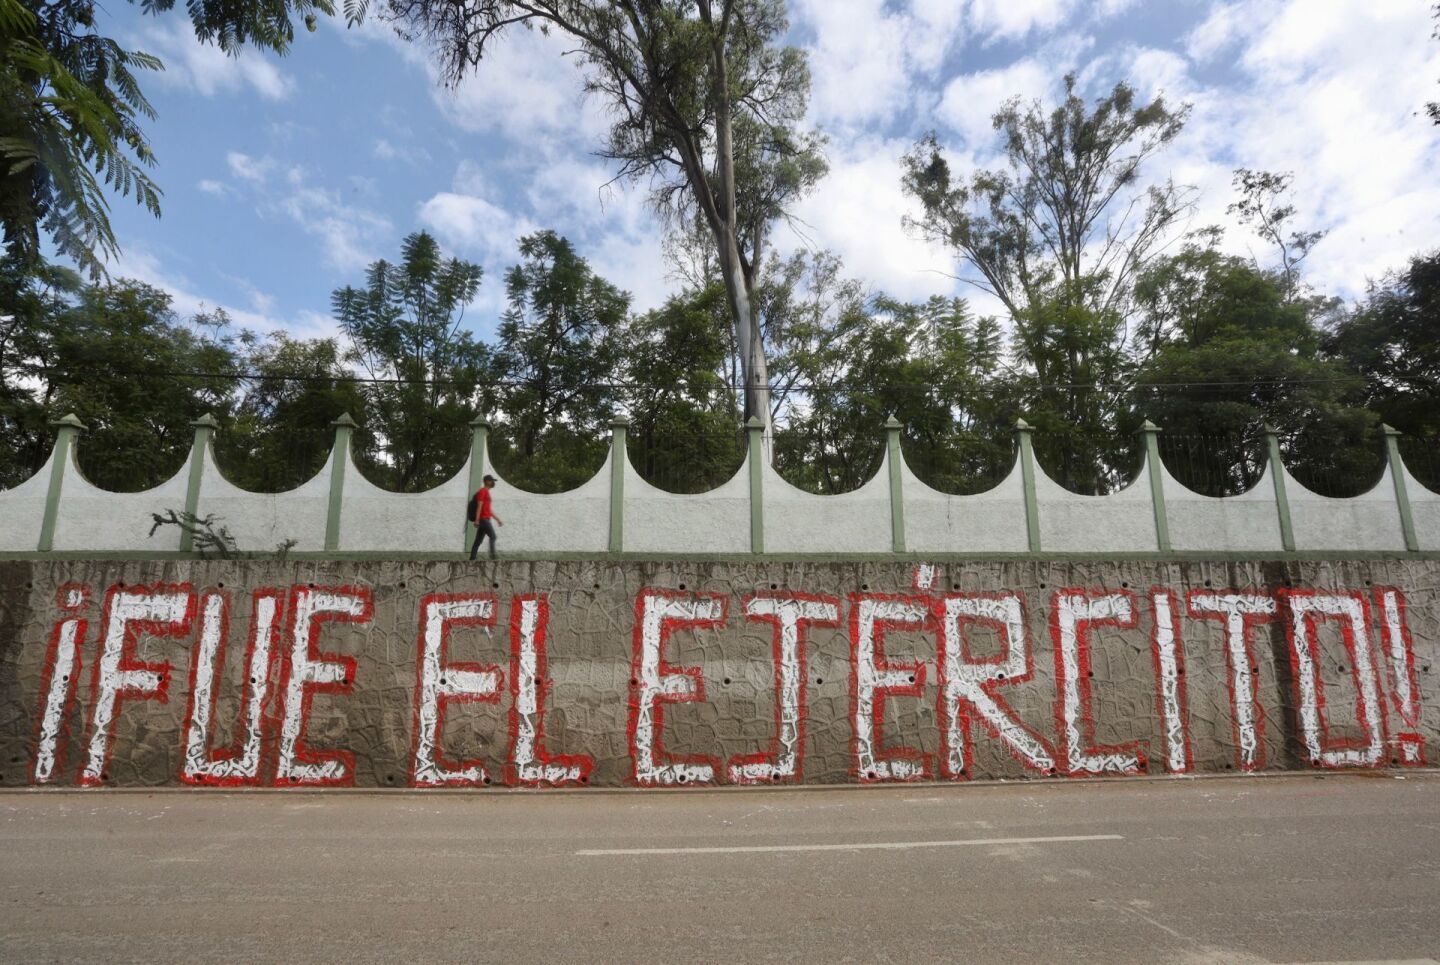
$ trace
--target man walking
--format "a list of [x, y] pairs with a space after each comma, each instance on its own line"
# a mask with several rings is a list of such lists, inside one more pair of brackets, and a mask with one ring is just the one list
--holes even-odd
[[496, 531], [493, 525], [503, 525], [502, 520], [493, 513], [491, 491], [496, 483], [495, 477], [487, 474], [483, 478], [483, 485], [472, 498], [473, 514], [472, 520], [477, 528], [476, 536], [470, 552], [470, 559], [475, 561], [482, 541], [488, 536], [490, 540], [489, 557], [494, 560], [497, 556], [496, 547]]

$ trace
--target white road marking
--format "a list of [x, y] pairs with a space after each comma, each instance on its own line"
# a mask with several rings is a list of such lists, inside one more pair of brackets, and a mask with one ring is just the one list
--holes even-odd
[[1083, 835], [1021, 838], [1007, 838], [835, 844], [746, 846], [630, 849], [591, 849], [576, 851], [575, 855], [588, 856], [714, 854], [881, 850], [903, 850], [923, 848], [1010, 845], [1124, 840], [1122, 835]]

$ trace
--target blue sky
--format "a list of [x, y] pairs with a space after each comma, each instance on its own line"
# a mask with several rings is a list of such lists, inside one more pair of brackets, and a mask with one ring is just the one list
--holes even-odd
[[[829, 134], [831, 173], [797, 211], [797, 229], [777, 233], [777, 246], [827, 248], [843, 256], [848, 273], [894, 295], [969, 294], [952, 256], [906, 235], [899, 222], [911, 206], [900, 192], [898, 158], [924, 131], [935, 128], [961, 166], [996, 160], [988, 116], [1008, 96], [1052, 98], [1066, 71], [1076, 71], [1092, 96], [1121, 79], [1195, 106], [1187, 131], [1145, 173], [1198, 187], [1200, 204], [1189, 226], [1229, 223], [1230, 171], [1238, 166], [1295, 172], [1295, 202], [1306, 225], [1330, 230], [1306, 267], [1316, 287], [1354, 297], [1370, 279], [1440, 241], [1440, 131], [1415, 115], [1440, 79], [1440, 42], [1429, 41], [1428, 3], [1400, 0], [791, 0], [792, 41], [808, 49], [814, 81], [809, 120]], [[244, 327], [312, 335], [334, 332], [327, 305], [334, 287], [361, 282], [369, 260], [397, 257], [400, 239], [421, 227], [435, 233], [449, 251], [484, 265], [487, 279], [467, 318], [480, 334], [490, 333], [503, 303], [502, 273], [515, 259], [516, 237], [546, 227], [570, 237], [599, 272], [633, 293], [637, 307], [654, 307], [674, 288], [662, 255], [662, 231], [646, 210], [643, 188], [602, 187], [613, 173], [592, 153], [606, 128], [603, 105], [582, 99], [579, 76], [557, 39], [518, 31], [456, 92], [439, 87], [423, 50], [403, 43], [379, 23], [348, 31], [335, 22], [302, 36], [285, 59], [250, 52], [233, 59], [195, 43], [184, 15], [142, 16], [136, 6], [116, 2], [105, 29], [165, 60], [167, 71], [146, 81], [160, 118], [150, 125], [165, 215], [156, 221], [126, 199], [115, 199], [113, 220], [125, 253], [112, 270], [171, 290], [181, 313], [222, 305]], [[1252, 237], [1232, 225], [1225, 242], [1236, 251], [1267, 257]]]

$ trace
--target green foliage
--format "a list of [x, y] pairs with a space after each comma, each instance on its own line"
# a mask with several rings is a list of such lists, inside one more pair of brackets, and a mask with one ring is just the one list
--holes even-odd
[[883, 422], [893, 414], [905, 427], [902, 439], [918, 475], [949, 491], [982, 491], [1009, 467], [1008, 429], [1003, 425], [1006, 399], [986, 385], [1000, 364], [1001, 340], [997, 323], [991, 318], [974, 319], [963, 300], [936, 298], [920, 304], [905, 304], [883, 296], [869, 297], [858, 283], [841, 279], [834, 256], [822, 255], [812, 260], [792, 260], [771, 296], [770, 318], [787, 320], [787, 327], [776, 334], [775, 366], [787, 394], [787, 417], [776, 437], [776, 465], [790, 483], [813, 492], [836, 493], [858, 489], [878, 471], [883, 453]]
[[218, 432], [215, 443], [216, 458], [229, 479], [238, 486], [256, 492], [280, 492], [295, 488], [321, 471], [334, 441], [333, 420], [346, 413], [361, 423], [354, 444], [362, 453], [373, 448], [373, 433], [369, 432], [366, 396], [344, 370], [341, 352], [335, 339], [297, 340], [278, 332], [263, 340], [247, 334], [240, 336], [244, 367], [251, 377], [246, 379], [231, 423]]
[[[126, 49], [96, 28], [94, 0], [0, 0], [0, 217], [3, 221], [7, 254], [33, 265], [39, 263], [42, 234], [95, 280], [104, 273], [103, 262], [120, 251], [109, 220], [106, 189], [135, 200], [158, 217], [161, 191], [144, 171], [156, 162], [139, 122], [155, 116], [140, 87], [139, 72], [164, 69], [158, 57]], [[284, 54], [295, 36], [291, 16], [301, 17], [312, 31], [318, 14], [333, 14], [331, 0], [188, 0], [185, 8], [198, 39], [232, 54], [251, 44]], [[172, 9], [175, 0], [138, 0], [144, 12], [156, 14]]]
[[934, 134], [922, 139], [904, 159], [903, 189], [922, 204], [923, 215], [906, 223], [926, 237], [949, 245], [975, 273], [977, 285], [1000, 299], [1015, 323], [1014, 354], [1023, 371], [1016, 381], [1021, 411], [1037, 428], [1038, 453], [1061, 484], [1078, 492], [1103, 493], [1123, 483], [1130, 445], [1114, 392], [1090, 387], [1116, 384], [1130, 374], [1126, 346], [1137, 278], [1191, 203], [1190, 192], [1169, 182], [1140, 187], [1141, 166], [1180, 134], [1189, 113], [1188, 105], [1173, 110], [1159, 97], [1148, 104], [1139, 103], [1132, 88], [1122, 82], [1090, 109], [1076, 92], [1076, 77], [1067, 76], [1065, 101], [1052, 109], [1012, 100], [993, 116], [1006, 155], [1006, 169], [975, 171], [967, 180], [955, 176]]
[[357, 439], [359, 461], [376, 483], [399, 492], [426, 491], [454, 474], [469, 454], [469, 424], [478, 410], [475, 399], [488, 378], [491, 352], [464, 328], [464, 310], [479, 290], [483, 270], [476, 264], [444, 257], [435, 238], [424, 232], [409, 235], [403, 240], [401, 262], [397, 265], [381, 260], [368, 267], [365, 288], [339, 288], [332, 294], [332, 309], [351, 345], [346, 360], [358, 365], [373, 382], [364, 387], [369, 439]]
[[723, 329], [713, 324], [716, 314], [725, 312], [723, 288], [712, 286], [689, 295], [673, 298], [659, 309], [632, 319], [622, 348], [629, 385], [622, 394], [632, 422], [627, 435], [630, 460], [639, 474], [651, 483], [672, 492], [697, 493], [716, 488], [732, 477], [744, 460], [745, 440], [737, 420], [734, 391], [724, 373], [731, 351]]
[[602, 99], [614, 120], [603, 155], [620, 163], [620, 176], [649, 185], [656, 208], [683, 230], [698, 222], [708, 228], [719, 265], [746, 385], [745, 412], [769, 419], [768, 377], [764, 347], [753, 310], [757, 277], [764, 264], [771, 226], [825, 174], [822, 136], [802, 130], [810, 80], [803, 50], [782, 44], [789, 28], [783, 0], [477, 0], [459, 5], [445, 0], [386, 0], [385, 14], [405, 36], [427, 40], [436, 49], [443, 78], [457, 84], [510, 29], [556, 30], [575, 42], [570, 52], [585, 69], [587, 90]]
[[1432, 446], [1440, 443], [1440, 249], [1414, 258], [1406, 269], [1386, 276], [1381, 283], [1372, 286], [1368, 296], [1355, 312], [1341, 321], [1326, 341], [1327, 353], [1345, 362], [1352, 371], [1362, 374], [1366, 384], [1356, 400], [1376, 411], [1384, 422]]
[[93, 22], [94, 5], [86, 0], [69, 0], [28, 9], [18, 0], [0, 0], [0, 207], [8, 256], [34, 264], [39, 259], [42, 231], [50, 237], [57, 250], [97, 278], [102, 272], [101, 259], [119, 253], [109, 222], [105, 186], [123, 196], [130, 196], [158, 216], [160, 191], [142, 169], [155, 161], [137, 120], [154, 114], [141, 92], [135, 71], [162, 69], [158, 58], [127, 49], [96, 32]]
[[596, 275], [568, 241], [547, 230], [520, 240], [521, 263], [507, 272], [506, 287], [509, 306], [502, 319], [494, 369], [500, 381], [499, 408], [505, 419], [494, 445], [495, 463], [507, 480], [531, 491], [552, 492], [573, 488], [592, 476], [605, 457], [604, 423], [613, 410], [618, 394], [612, 386], [620, 361], [621, 340], [630, 296]]
[[1331, 495], [1355, 494], [1378, 478], [1380, 450], [1375, 413], [1347, 402], [1361, 382], [1343, 365], [1321, 355], [1321, 336], [1306, 304], [1290, 300], [1291, 283], [1282, 272], [1265, 273], [1244, 260], [1192, 243], [1176, 255], [1157, 260], [1137, 287], [1147, 315], [1148, 358], [1137, 372], [1137, 406], [1171, 436], [1204, 437], [1206, 456], [1193, 455], [1188, 464], [1171, 464], [1170, 470], [1193, 488], [1236, 492], [1255, 484], [1263, 470], [1263, 431], [1268, 424], [1280, 431], [1289, 470], [1307, 485]]

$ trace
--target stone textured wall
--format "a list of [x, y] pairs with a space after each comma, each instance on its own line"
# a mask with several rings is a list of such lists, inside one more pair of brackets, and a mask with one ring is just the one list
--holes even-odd
[[550, 784], [647, 785], [1030, 778], [1421, 764], [1440, 738], [1440, 564], [1425, 562], [982, 562], [929, 567], [895, 563], [391, 562], [0, 562], [0, 782], [5, 785], [352, 784], [361, 786]]

